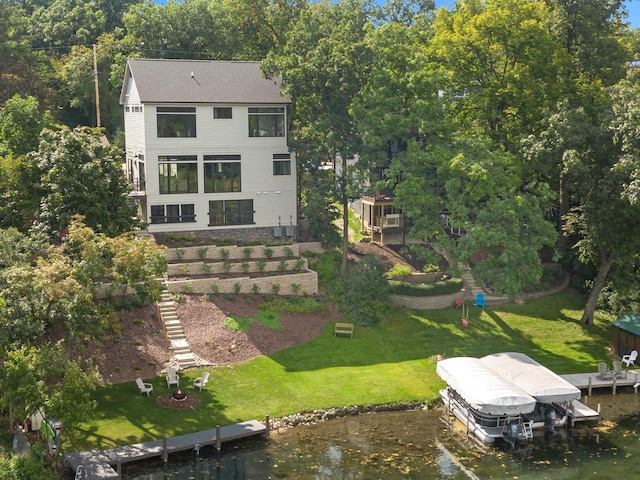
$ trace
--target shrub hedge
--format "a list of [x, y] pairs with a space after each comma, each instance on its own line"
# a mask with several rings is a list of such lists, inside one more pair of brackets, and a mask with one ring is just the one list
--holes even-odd
[[392, 294], [401, 295], [423, 297], [449, 294], [459, 292], [463, 287], [463, 280], [460, 278], [453, 278], [428, 284], [423, 283], [417, 284], [392, 280], [389, 281]]

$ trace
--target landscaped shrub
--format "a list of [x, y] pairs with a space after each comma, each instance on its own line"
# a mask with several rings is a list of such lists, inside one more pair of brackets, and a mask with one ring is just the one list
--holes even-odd
[[433, 283], [428, 283], [416, 284], [394, 280], [390, 280], [389, 283], [392, 294], [421, 297], [444, 295], [459, 292], [463, 287], [463, 282], [461, 278], [454, 278]]
[[340, 307], [341, 312], [361, 326], [373, 325], [378, 323], [388, 308], [388, 300], [390, 291], [383, 262], [368, 254], [349, 270], [348, 277], [344, 299]]
[[318, 284], [328, 297], [332, 299], [336, 299], [341, 298], [344, 291], [344, 285], [341, 279], [340, 272], [340, 267], [341, 255], [338, 251], [322, 254], [313, 261], [310, 260], [310, 269], [316, 271], [318, 275]]
[[269, 300], [261, 304], [258, 308], [263, 309], [281, 312], [296, 313], [311, 313], [320, 311], [324, 308], [323, 304], [313, 298], [307, 297], [295, 297], [286, 299], [284, 298], [278, 297]]
[[58, 474], [53, 465], [44, 455], [40, 447], [36, 447], [31, 451], [24, 455], [10, 455], [7, 457], [0, 458], [0, 479], [18, 479], [41, 480], [48, 480], [52, 478], [58, 478]]
[[422, 269], [422, 272], [425, 273], [437, 272], [440, 271], [440, 267], [438, 265], [434, 264], [425, 264]]
[[395, 264], [386, 274], [389, 279], [406, 276], [410, 275], [412, 270], [410, 266], [402, 264]]

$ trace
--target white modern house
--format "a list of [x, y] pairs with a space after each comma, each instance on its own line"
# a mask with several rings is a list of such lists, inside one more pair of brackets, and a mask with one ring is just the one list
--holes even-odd
[[287, 118], [290, 101], [280, 93], [280, 78], [269, 79], [263, 78], [260, 62], [145, 59], [128, 59], [120, 100], [124, 110], [127, 175], [133, 186], [132, 195], [139, 204], [141, 218], [146, 222], [150, 233], [171, 232], [193, 232], [197, 235], [260, 241], [295, 236], [297, 223], [296, 200], [296, 165], [294, 152], [289, 150], [287, 142]]

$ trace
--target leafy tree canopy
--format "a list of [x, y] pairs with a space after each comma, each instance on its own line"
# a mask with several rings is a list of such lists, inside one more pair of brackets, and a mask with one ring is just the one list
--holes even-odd
[[29, 154], [27, 159], [40, 167], [41, 175], [42, 200], [36, 223], [37, 227], [51, 234], [60, 235], [67, 229], [73, 215], [80, 214], [84, 216], [86, 224], [97, 231], [113, 236], [130, 231], [140, 224], [135, 218], [135, 208], [128, 200], [129, 187], [122, 171], [120, 151], [104, 142], [100, 131], [84, 128], [77, 128], [72, 131], [63, 130], [55, 131], [48, 130], [43, 133], [38, 150]]

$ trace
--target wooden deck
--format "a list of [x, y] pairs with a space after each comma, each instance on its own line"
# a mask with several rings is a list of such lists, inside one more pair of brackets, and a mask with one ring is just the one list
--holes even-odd
[[626, 370], [626, 377], [618, 378], [612, 378], [600, 379], [597, 372], [559, 375], [564, 379], [576, 387], [582, 390], [587, 390], [588, 396], [591, 396], [591, 390], [595, 388], [612, 388], [614, 395], [618, 387], [634, 386], [640, 382], [640, 369], [636, 369], [632, 370]]
[[[633, 386], [637, 393], [637, 386], [640, 382], [640, 369], [634, 369], [632, 370], [626, 370], [626, 375], [622, 377], [600, 378], [598, 372], [559, 375], [564, 379], [579, 389], [587, 391], [587, 396], [590, 397], [593, 389], [607, 388], [611, 388], [614, 395], [618, 387], [624, 387]], [[572, 422], [598, 422], [600, 418], [600, 412], [592, 409], [580, 401], [576, 400], [572, 402]]]
[[98, 451], [94, 450], [65, 454], [64, 461], [75, 473], [81, 464], [85, 471], [82, 477], [88, 480], [98, 480], [114, 478], [120, 478], [121, 465], [127, 463], [153, 457], [162, 456], [166, 461], [169, 453], [193, 449], [197, 446], [215, 445], [219, 450], [221, 443], [227, 442], [247, 437], [269, 433], [264, 423], [254, 420], [236, 424], [179, 436], [114, 448], [109, 450]]

